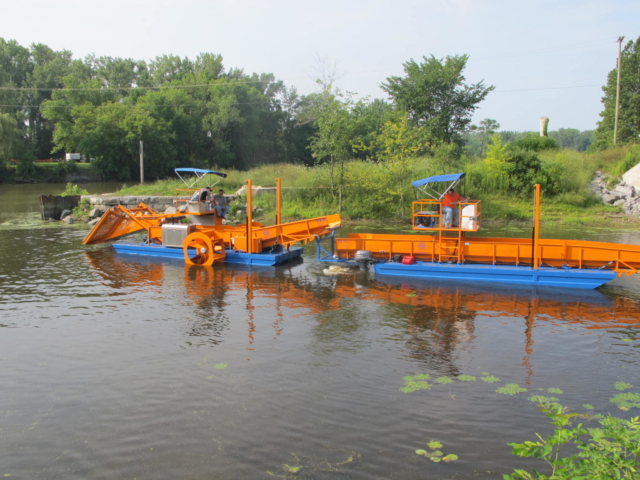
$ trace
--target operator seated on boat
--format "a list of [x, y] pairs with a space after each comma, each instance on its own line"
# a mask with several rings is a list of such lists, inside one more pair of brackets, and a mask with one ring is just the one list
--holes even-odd
[[[458, 222], [459, 212], [458, 206], [460, 202], [467, 202], [470, 198], [464, 198], [460, 195], [452, 188], [445, 193], [442, 199], [442, 211], [444, 214], [443, 228], [447, 228], [458, 227]], [[453, 216], [453, 222], [451, 221]]]
[[229, 210], [228, 201], [224, 193], [225, 193], [223, 189], [220, 189], [217, 194], [213, 196], [214, 207], [218, 217], [222, 218], [226, 218], [228, 214]]
[[206, 187], [206, 188], [198, 190], [194, 193], [190, 200], [190, 201], [197, 202], [197, 201], [202, 202], [210, 202], [212, 198], [211, 193], [211, 187]]

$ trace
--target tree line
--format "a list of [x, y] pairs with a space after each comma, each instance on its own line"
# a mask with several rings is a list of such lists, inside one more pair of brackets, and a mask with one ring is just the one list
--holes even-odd
[[[408, 159], [424, 156], [431, 172], [451, 172], [466, 163], [465, 156], [485, 157], [491, 138], [500, 127], [496, 120], [485, 119], [476, 126], [472, 124], [473, 113], [494, 88], [481, 82], [469, 83], [464, 76], [468, 55], [454, 55], [439, 59], [432, 56], [403, 63], [404, 75], [387, 77], [380, 85], [390, 100], [355, 98], [355, 94], [339, 91], [330, 75], [319, 82], [317, 92], [301, 96], [293, 86], [286, 86], [271, 73], [247, 74], [241, 69], [224, 67], [222, 55], [203, 53], [193, 60], [168, 54], [148, 61], [90, 55], [76, 60], [70, 51], [55, 51], [41, 43], [27, 47], [0, 38], [0, 163], [14, 158], [26, 162], [75, 151], [95, 160], [95, 166], [105, 179], [138, 179], [139, 141], [144, 141], [146, 179], [168, 177], [177, 166], [244, 170], [255, 166], [278, 163], [326, 164], [332, 191], [344, 182], [344, 163], [353, 160], [380, 162], [397, 182], [406, 181]], [[639, 41], [628, 43], [623, 53], [623, 88], [620, 142], [638, 141], [640, 110], [637, 101]], [[613, 70], [605, 90], [603, 117], [595, 133], [564, 129], [549, 133], [558, 146], [584, 150], [588, 148], [605, 148], [612, 134], [611, 79], [616, 77]], [[531, 133], [502, 132], [504, 142], [521, 140]]]

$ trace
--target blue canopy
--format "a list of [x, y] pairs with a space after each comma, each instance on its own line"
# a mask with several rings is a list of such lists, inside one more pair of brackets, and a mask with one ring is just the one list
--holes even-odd
[[417, 188], [429, 183], [446, 182], [451, 182], [458, 181], [466, 175], [463, 171], [463, 173], [440, 175], [430, 177], [412, 182], [412, 185]]
[[176, 167], [175, 172], [182, 172], [198, 174], [204, 175], [209, 174], [214, 174], [219, 176], [223, 178], [227, 178], [227, 174], [214, 171], [210, 170], [195, 168], [190, 168], [186, 167], [184, 168], [177, 168]]

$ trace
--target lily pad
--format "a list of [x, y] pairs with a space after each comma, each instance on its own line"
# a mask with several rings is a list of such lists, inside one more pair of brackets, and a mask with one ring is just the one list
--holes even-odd
[[416, 454], [425, 456], [427, 455], [427, 451], [423, 449], [419, 449], [415, 450], [415, 452]]
[[454, 461], [458, 460], [459, 457], [457, 455], [453, 454], [449, 454], [442, 458], [443, 461], [448, 463]]
[[434, 449], [434, 450], [437, 449], [444, 447], [443, 446], [440, 442], [436, 441], [430, 441], [428, 444], [429, 448]]

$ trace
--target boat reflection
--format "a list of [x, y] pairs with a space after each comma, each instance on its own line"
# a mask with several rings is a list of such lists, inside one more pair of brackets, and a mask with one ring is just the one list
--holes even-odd
[[529, 287], [497, 287], [485, 285], [478, 287], [453, 283], [418, 281], [391, 283], [377, 281], [364, 274], [329, 277], [314, 274], [311, 268], [296, 268], [299, 263], [276, 268], [261, 269], [242, 266], [208, 267], [185, 267], [179, 262], [130, 257], [123, 258], [101, 251], [89, 251], [84, 254], [93, 270], [103, 278], [106, 285], [117, 291], [124, 286], [140, 291], [154, 285], [172, 292], [177, 304], [187, 298], [192, 305], [195, 315], [189, 315], [189, 337], [215, 344], [221, 342], [231, 322], [246, 321], [248, 343], [247, 348], [253, 348], [259, 331], [276, 339], [282, 335], [286, 324], [301, 318], [313, 318], [315, 343], [322, 344], [323, 353], [355, 341], [357, 330], [368, 327], [390, 327], [401, 334], [411, 357], [431, 364], [448, 365], [451, 375], [458, 374], [455, 359], [455, 350], [472, 348], [477, 323], [489, 319], [522, 319], [524, 347], [523, 365], [531, 372], [530, 359], [534, 345], [536, 327], [554, 322], [586, 329], [624, 329], [640, 327], [640, 310], [637, 300], [613, 295], [608, 296], [596, 291], [542, 289]]

